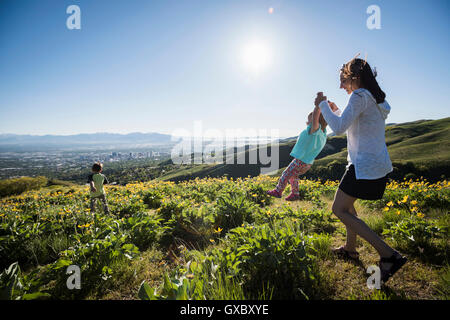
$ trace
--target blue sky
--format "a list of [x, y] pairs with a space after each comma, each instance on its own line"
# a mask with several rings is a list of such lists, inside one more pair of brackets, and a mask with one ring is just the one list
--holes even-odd
[[[155, 1], [81, 0], [0, 0], [0, 133], [37, 134], [67, 134], [105, 132], [157, 132], [171, 134], [176, 129], [193, 130], [195, 121], [202, 121], [203, 130], [215, 129], [225, 134], [225, 129], [278, 129], [281, 137], [294, 136], [304, 129], [307, 115], [312, 109], [316, 92], [322, 91], [342, 109], [350, 98], [339, 86], [339, 70], [342, 64], [359, 52], [368, 54], [368, 62], [378, 70], [378, 80], [393, 110], [386, 122], [404, 122], [422, 119], [436, 119], [449, 116], [447, 97], [450, 76], [449, 59], [450, 3], [446, 1], [372, 1], [228, 0], [218, 1], [176, 0]], [[381, 30], [369, 30], [366, 26], [367, 6], [377, 4], [381, 10]], [[68, 30], [66, 8], [74, 3], [81, 8], [81, 30]], [[262, 59], [258, 55], [243, 59], [248, 46], [257, 43], [266, 56], [256, 71], [250, 67], [253, 60]]]

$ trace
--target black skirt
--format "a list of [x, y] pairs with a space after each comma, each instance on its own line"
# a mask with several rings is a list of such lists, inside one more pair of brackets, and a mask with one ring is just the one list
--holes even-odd
[[377, 179], [372, 180], [364, 179], [356, 179], [355, 170], [354, 166], [352, 163], [346, 170], [340, 182], [339, 187], [342, 191], [348, 195], [359, 199], [370, 200], [377, 200], [382, 198], [387, 184], [389, 180], [389, 173], [384, 177]]

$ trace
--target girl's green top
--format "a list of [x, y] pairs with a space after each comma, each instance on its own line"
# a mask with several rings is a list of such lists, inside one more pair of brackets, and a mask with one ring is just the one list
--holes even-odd
[[300, 160], [308, 164], [312, 164], [323, 148], [325, 146], [327, 138], [326, 129], [323, 131], [321, 126], [319, 123], [319, 129], [315, 132], [309, 135], [309, 131], [312, 125], [311, 123], [306, 129], [301, 132], [294, 147], [293, 148], [290, 154], [291, 156]]

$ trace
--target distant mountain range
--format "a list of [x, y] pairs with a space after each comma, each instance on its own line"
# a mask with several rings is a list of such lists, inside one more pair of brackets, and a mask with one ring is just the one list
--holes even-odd
[[[111, 133], [102, 133], [67, 135], [32, 135], [10, 134], [0, 134], [0, 152], [27, 152], [65, 150], [90, 149], [101, 149], [105, 148], [109, 149], [122, 148], [140, 148], [157, 147], [167, 150], [184, 139], [201, 139], [204, 145], [221, 144], [220, 139], [216, 141], [216, 139], [209, 137], [187, 137], [175, 136], [153, 132], [151, 133], [144, 133], [136, 132], [127, 134]], [[237, 145], [254, 144], [260, 141], [270, 142], [270, 137], [238, 137], [236, 140]]]
[[65, 147], [104, 146], [139, 145], [165, 145], [177, 142], [178, 139], [172, 141], [172, 135], [164, 134], [154, 132], [150, 133], [141, 133], [137, 132], [135, 133], [122, 134], [116, 133], [85, 133], [73, 135], [30, 135], [8, 134], [0, 134], [0, 145], [2, 150], [8, 150], [8, 148], [16, 149], [20, 147], [24, 148], [31, 147]]
[[6, 134], [0, 134], [0, 145], [26, 145], [30, 144], [37, 145], [35, 144], [56, 145], [81, 145], [110, 144], [137, 143], [141, 144], [154, 143], [158, 144], [171, 142], [171, 135], [156, 133], [131, 133], [127, 134], [107, 133], [95, 133], [93, 134], [61, 135], [28, 135]]

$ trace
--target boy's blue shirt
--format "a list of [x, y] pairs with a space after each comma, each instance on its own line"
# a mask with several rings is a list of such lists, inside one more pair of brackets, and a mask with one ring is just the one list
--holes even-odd
[[293, 148], [290, 154], [294, 158], [298, 159], [307, 164], [312, 164], [323, 148], [325, 146], [327, 138], [326, 129], [323, 131], [321, 126], [319, 123], [319, 129], [315, 132], [309, 135], [309, 131], [312, 125], [311, 123], [306, 129], [301, 132], [294, 147]]

